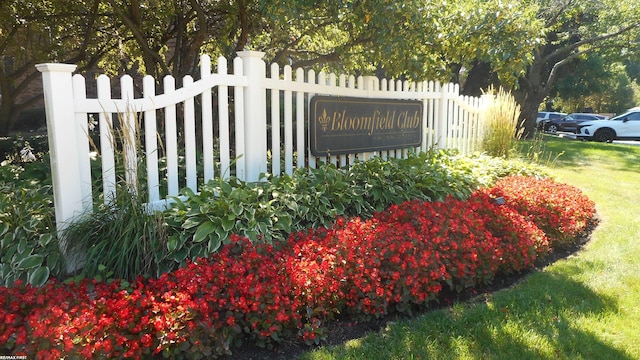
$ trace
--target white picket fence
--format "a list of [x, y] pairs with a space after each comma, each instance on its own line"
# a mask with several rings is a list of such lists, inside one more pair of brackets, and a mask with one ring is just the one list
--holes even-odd
[[[156, 94], [157, 81], [149, 75], [143, 79], [142, 96], [134, 97], [134, 82], [130, 76], [120, 78], [120, 98], [112, 98], [112, 82], [105, 74], [97, 77], [97, 98], [87, 98], [86, 79], [78, 74], [71, 76], [77, 66], [65, 64], [41, 64], [36, 67], [42, 73], [51, 161], [57, 227], [62, 229], [77, 216], [91, 210], [93, 206], [90, 154], [90, 120], [98, 116], [102, 185], [105, 202], [115, 196], [117, 179], [116, 168], [118, 151], [125, 154], [124, 177], [127, 183], [136, 183], [139, 176], [137, 172], [139, 159], [146, 165], [146, 184], [151, 208], [166, 206], [167, 198], [179, 195], [180, 188], [188, 187], [197, 192], [199, 185], [215, 177], [227, 178], [231, 173], [244, 181], [257, 181], [262, 173], [292, 174], [295, 168], [315, 167], [321, 162], [329, 162], [342, 167], [351, 165], [357, 159], [364, 160], [372, 156], [405, 157], [409, 149], [316, 158], [308, 151], [308, 102], [312, 95], [325, 95], [370, 98], [419, 100], [423, 102], [422, 143], [418, 151], [433, 148], [456, 148], [463, 152], [474, 151], [481, 136], [483, 99], [460, 96], [457, 85], [449, 84], [443, 86], [436, 82], [412, 82], [320, 73], [298, 69], [294, 72], [290, 66], [271, 65], [268, 77], [262, 52], [244, 51], [234, 60], [232, 73], [228, 73], [226, 59], [218, 59], [217, 72], [212, 73], [210, 57], [201, 56], [200, 79], [196, 81], [190, 76], [183, 77], [181, 88], [176, 89], [175, 78], [164, 77], [162, 94]], [[135, 146], [124, 145], [120, 150], [114, 148], [112, 131], [115, 123], [132, 138], [142, 135], [143, 151], [138, 153]], [[160, 170], [159, 162], [166, 159], [166, 170]]]

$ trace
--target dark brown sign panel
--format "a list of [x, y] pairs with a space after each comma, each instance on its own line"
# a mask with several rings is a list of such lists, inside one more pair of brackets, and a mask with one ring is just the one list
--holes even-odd
[[372, 99], [345, 97], [315, 96], [311, 99], [310, 108], [310, 143], [311, 153], [316, 156], [324, 156], [397, 149], [420, 146], [422, 138], [422, 124], [423, 104], [419, 100]]

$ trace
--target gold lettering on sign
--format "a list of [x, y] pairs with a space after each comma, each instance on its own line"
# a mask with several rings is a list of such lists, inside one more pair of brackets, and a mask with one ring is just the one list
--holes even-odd
[[418, 129], [421, 123], [420, 113], [416, 111], [412, 114], [408, 111], [404, 111], [397, 114], [396, 111], [387, 111], [383, 114], [379, 110], [375, 110], [370, 116], [350, 116], [345, 110], [339, 111], [335, 111], [331, 117], [328, 116], [325, 109], [319, 119], [323, 131], [327, 131], [328, 123], [331, 122], [330, 132], [366, 131], [369, 137], [379, 130], [410, 129]]
[[398, 117], [397, 123], [399, 129], [414, 129], [418, 128], [421, 122], [418, 111], [417, 111], [412, 115], [409, 114], [409, 111], [405, 111], [400, 113]]

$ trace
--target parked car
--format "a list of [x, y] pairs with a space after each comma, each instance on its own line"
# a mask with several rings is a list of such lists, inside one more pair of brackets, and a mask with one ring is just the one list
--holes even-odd
[[572, 113], [558, 119], [548, 120], [545, 121], [543, 127], [544, 130], [551, 133], [555, 133], [559, 131], [575, 133], [578, 125], [579, 124], [586, 121], [603, 120], [608, 118], [602, 115], [597, 114], [583, 113]]
[[578, 125], [576, 132], [576, 137], [580, 139], [593, 140], [603, 142], [611, 142], [614, 140], [640, 140], [640, 108], [636, 110], [632, 109], [630, 111], [607, 120], [601, 120], [585, 122]]
[[566, 113], [558, 112], [538, 112], [537, 118], [536, 121], [536, 127], [540, 129], [540, 126], [544, 121], [549, 120], [558, 119], [567, 115]]

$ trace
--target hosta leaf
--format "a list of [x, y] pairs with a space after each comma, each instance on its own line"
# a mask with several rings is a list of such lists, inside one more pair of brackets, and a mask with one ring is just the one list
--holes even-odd
[[58, 262], [60, 258], [60, 254], [57, 252], [49, 252], [49, 255], [48, 253], [47, 258], [46, 263], [49, 268], [55, 268], [58, 266]]
[[201, 223], [200, 220], [192, 218], [188, 218], [187, 221], [186, 219], [182, 225], [183, 230], [184, 229], [190, 229], [197, 226]]
[[0, 225], [0, 236], [1, 236], [8, 232], [9, 228], [9, 224], [5, 223], [1, 224]]
[[192, 189], [188, 188], [184, 188], [180, 190], [183, 195], [188, 197], [191, 198], [195, 197], [195, 193]]
[[17, 252], [21, 254], [24, 253], [27, 248], [27, 239], [26, 237], [22, 237], [22, 238], [19, 242], [17, 248]]
[[235, 219], [223, 218], [222, 221], [222, 229], [227, 232], [233, 229], [233, 228], [235, 224]]
[[233, 204], [231, 207], [232, 212], [237, 216], [240, 216], [243, 212], [244, 209], [243, 209], [242, 205], [238, 204]]
[[227, 243], [229, 238], [229, 233], [220, 228], [217, 228], [215, 232], [221, 240], [223, 243]]
[[222, 242], [220, 238], [217, 234], [216, 235], [215, 233], [210, 236], [207, 249], [209, 253], [213, 253], [217, 251], [219, 248]]
[[34, 286], [38, 287], [44, 285], [47, 281], [49, 278], [50, 274], [50, 270], [49, 268], [45, 266], [41, 266], [34, 270], [29, 277], [29, 283]]
[[173, 252], [177, 248], [178, 242], [177, 238], [176, 237], [172, 237], [168, 239], [167, 244], [167, 249], [169, 252]]
[[23, 270], [33, 268], [38, 266], [42, 264], [43, 259], [43, 255], [34, 254], [36, 255], [30, 255], [19, 261], [17, 267], [19, 270]]
[[175, 262], [180, 263], [185, 260], [188, 255], [189, 251], [186, 247], [183, 247], [181, 248], [173, 254], [173, 257], [172, 257]]
[[39, 242], [40, 246], [44, 247], [48, 245], [51, 241], [53, 238], [52, 234], [41, 234], [39, 237]]
[[211, 221], [207, 221], [199, 225], [194, 235], [193, 241], [197, 243], [197, 242], [201, 242], [205, 240], [208, 236], [210, 234], [214, 232], [216, 228], [215, 223], [214, 225]]

